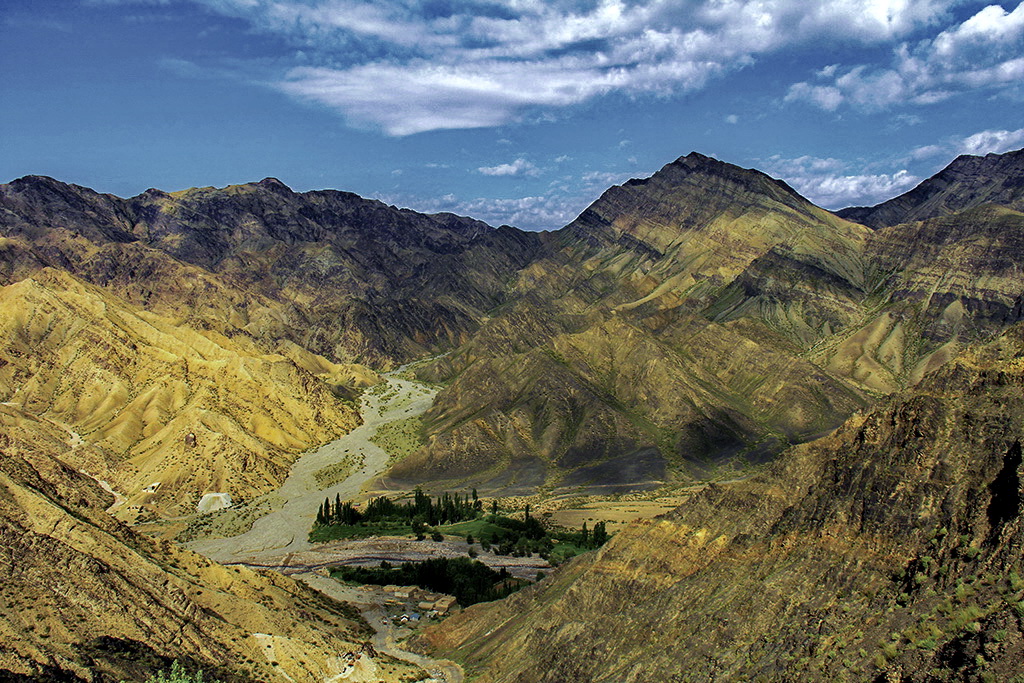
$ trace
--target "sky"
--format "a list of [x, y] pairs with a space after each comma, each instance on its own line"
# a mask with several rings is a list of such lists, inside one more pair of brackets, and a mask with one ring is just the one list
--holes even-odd
[[0, 182], [38, 173], [126, 197], [154, 187], [170, 191], [199, 186], [223, 186], [276, 177], [297, 191], [335, 188], [426, 212], [449, 211], [526, 229], [556, 229], [568, 223], [611, 185], [648, 175], [692, 150], [778, 177], [826, 209], [874, 204], [904, 192], [964, 153], [981, 154], [1024, 148], [1024, 3], [947, 0], [169, 0], [0, 0]]

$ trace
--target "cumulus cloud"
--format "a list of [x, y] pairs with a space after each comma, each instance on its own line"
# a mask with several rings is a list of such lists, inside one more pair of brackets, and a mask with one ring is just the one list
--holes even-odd
[[532, 163], [523, 158], [517, 158], [512, 162], [489, 167], [481, 167], [477, 169], [479, 173], [490, 176], [538, 175], [541, 171]]
[[951, 138], [941, 144], [934, 144], [914, 148], [909, 155], [911, 159], [920, 160], [939, 157], [950, 157], [961, 154], [980, 155], [991, 153], [1002, 153], [1024, 147], [1024, 128], [1013, 130], [990, 129], [977, 132], [968, 136]]
[[765, 170], [772, 175], [783, 179], [801, 194], [816, 204], [832, 210], [852, 205], [871, 205], [891, 198], [906, 191], [920, 182], [920, 178], [903, 169], [890, 173], [853, 173], [847, 163], [836, 159], [805, 156], [790, 159], [774, 156], [764, 162]]
[[985, 130], [966, 137], [961, 140], [958, 146], [961, 153], [977, 155], [992, 153], [1001, 153], [1019, 148], [1024, 147], [1024, 127], [1013, 131], [1001, 130]]
[[[395, 136], [439, 129], [496, 126], [519, 118], [539, 108], [546, 110], [569, 106], [612, 92], [670, 94], [702, 88], [710, 79], [749, 65], [760, 56], [795, 45], [824, 40], [880, 45], [945, 20], [956, 0], [772, 0], [469, 0], [457, 4], [391, 0], [195, 0], [214, 12], [247, 20], [254, 29], [280, 36], [305, 54], [305, 60], [271, 82], [292, 96], [337, 110], [354, 123], [378, 127]], [[806, 95], [824, 106], [837, 106], [841, 92], [831, 93], [825, 84], [811, 84]]]
[[986, 7], [961, 23], [939, 32], [935, 37], [914, 44], [902, 43], [895, 49], [891, 63], [887, 68], [875, 68], [863, 64], [850, 67], [831, 66], [816, 73], [813, 80], [792, 84], [785, 98], [788, 102], [805, 101], [827, 111], [834, 111], [844, 104], [866, 110], [879, 110], [903, 103], [925, 105], [939, 102], [966, 91], [1017, 86], [1024, 78], [1024, 2], [1010, 12], [995, 4]]
[[496, 226], [506, 224], [529, 230], [551, 230], [560, 228], [572, 221], [592, 199], [577, 195], [554, 193], [544, 196], [530, 196], [511, 198], [486, 198], [482, 197], [463, 199], [451, 194], [435, 197], [379, 197], [383, 201], [392, 204], [407, 206], [416, 210], [429, 213], [447, 212], [470, 216]]

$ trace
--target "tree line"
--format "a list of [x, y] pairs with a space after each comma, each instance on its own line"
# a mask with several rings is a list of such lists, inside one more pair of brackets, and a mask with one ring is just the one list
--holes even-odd
[[462, 557], [458, 558], [434, 558], [423, 561], [404, 563], [394, 568], [385, 561], [380, 568], [350, 567], [336, 567], [330, 572], [334, 578], [366, 584], [385, 585], [416, 585], [428, 590], [454, 596], [460, 605], [464, 607], [475, 603], [500, 599], [514, 592], [528, 582], [510, 577], [506, 569], [497, 572], [478, 561]]
[[390, 522], [409, 523], [416, 530], [416, 526], [449, 524], [476, 518], [482, 513], [482, 504], [474, 488], [471, 494], [464, 495], [443, 493], [434, 500], [417, 487], [412, 501], [400, 503], [383, 496], [372, 499], [361, 513], [348, 501], [341, 501], [339, 494], [333, 503], [327, 497], [319, 507], [315, 524], [321, 526], [338, 524], [351, 525], [362, 523]]

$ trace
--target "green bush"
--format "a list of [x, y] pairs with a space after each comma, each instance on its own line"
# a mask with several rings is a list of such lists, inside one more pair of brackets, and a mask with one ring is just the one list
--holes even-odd
[[214, 681], [205, 681], [202, 670], [199, 670], [194, 673], [187, 672], [177, 659], [172, 664], [169, 670], [162, 670], [149, 676], [145, 683], [217, 683]]

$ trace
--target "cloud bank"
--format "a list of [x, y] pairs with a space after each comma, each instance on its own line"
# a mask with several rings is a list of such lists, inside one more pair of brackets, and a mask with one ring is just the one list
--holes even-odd
[[[750, 65], [760, 56], [803, 44], [881, 45], [948, 22], [955, 0], [483, 0], [447, 3], [432, 0], [194, 0], [213, 12], [246, 20], [254, 28], [289, 42], [304, 58], [272, 83], [291, 96], [336, 110], [353, 123], [378, 128], [396, 137], [432, 130], [497, 126], [519, 118], [534, 110], [571, 106], [608, 93], [669, 95], [703, 88], [709, 80]], [[1019, 8], [1007, 18], [993, 10], [935, 37], [923, 59], [957, 58], [981, 33], [1000, 26], [1000, 39], [1012, 44]], [[789, 99], [805, 99], [827, 109], [857, 98], [861, 81], [885, 85], [891, 76], [856, 68], [846, 70], [830, 82], [793, 85]], [[991, 74], [974, 74], [974, 81], [1011, 79], [1015, 66], [999, 62]], [[936, 96], [934, 87], [919, 94]]]
[[1024, 79], [1024, 2], [1009, 12], [998, 5], [987, 6], [966, 20], [916, 44], [902, 43], [895, 49], [889, 68], [877, 68], [864, 64], [848, 67], [832, 66], [817, 73], [814, 80], [792, 84], [785, 99], [789, 101], [804, 101], [825, 110], [834, 111], [845, 105], [864, 110], [879, 110], [904, 103], [924, 105], [940, 102], [962, 92], [1018, 86]]

